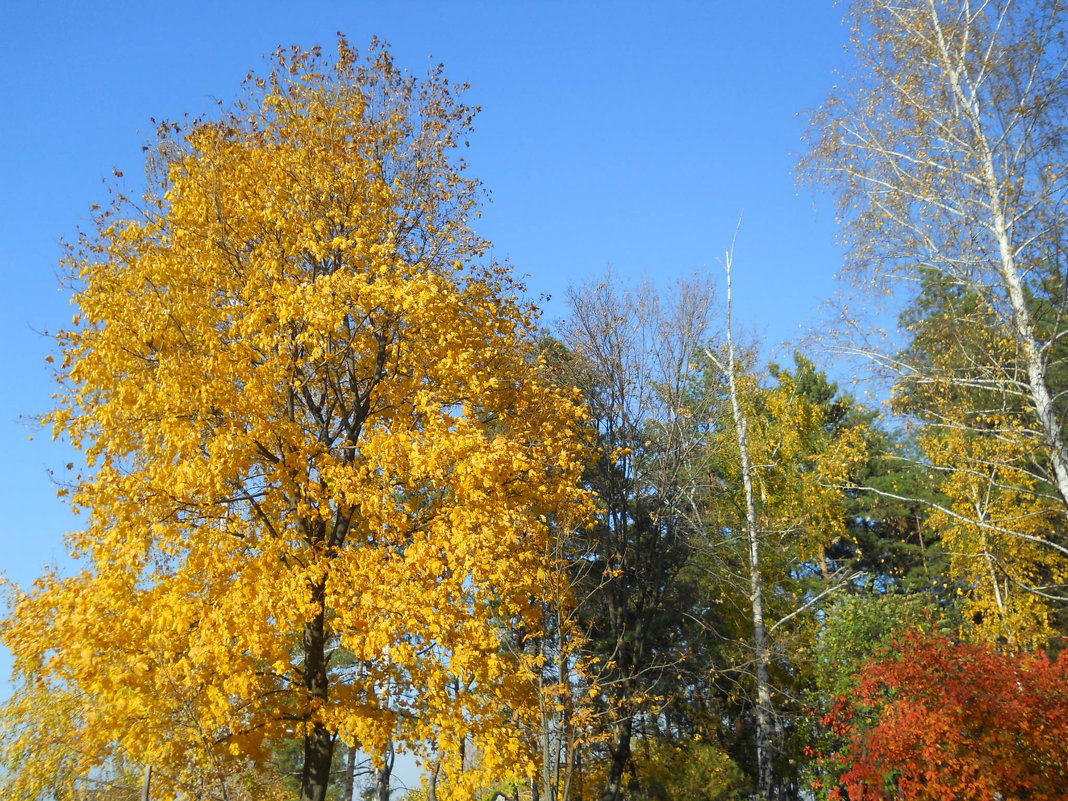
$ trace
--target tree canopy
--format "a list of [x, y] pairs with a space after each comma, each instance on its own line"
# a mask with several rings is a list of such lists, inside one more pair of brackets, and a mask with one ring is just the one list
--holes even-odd
[[547, 518], [581, 514], [576, 403], [541, 377], [530, 319], [506, 270], [483, 260], [486, 244], [470, 229], [479, 191], [454, 154], [473, 116], [439, 72], [418, 80], [399, 71], [379, 45], [362, 62], [342, 38], [333, 64], [317, 51], [280, 51], [268, 77], [249, 77], [244, 97], [217, 119], [161, 127], [153, 154], [154, 179], [140, 201], [119, 195], [69, 253], [78, 316], [61, 336], [60, 392], [52, 426], [84, 453], [90, 468], [70, 488], [73, 504], [88, 515], [86, 527], [70, 536], [70, 547], [86, 568], [73, 577], [48, 576], [19, 599], [4, 632], [24, 680], [66, 688], [82, 710], [75, 743], [82, 775], [120, 748], [154, 769], [163, 794], [183, 792], [188, 772], [233, 759], [260, 760], [272, 741], [303, 738], [302, 799], [323, 800], [336, 739], [382, 755], [393, 739], [418, 752], [434, 748], [452, 778], [438, 792], [463, 798], [463, 740], [473, 732], [487, 769], [508, 772], [525, 761], [514, 727], [530, 707], [529, 667], [500, 651], [502, 626], [538, 627], [538, 585], [546, 570]]

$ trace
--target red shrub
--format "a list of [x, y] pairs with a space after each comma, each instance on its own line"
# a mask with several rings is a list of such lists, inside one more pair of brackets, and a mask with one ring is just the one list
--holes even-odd
[[892, 798], [901, 801], [991, 801], [997, 792], [1004, 801], [1062, 801], [1068, 797], [1068, 657], [1051, 660], [1045, 654], [1005, 655], [986, 645], [973, 645], [918, 634], [905, 638], [894, 651], [864, 666], [856, 697], [839, 699], [826, 721], [845, 744], [837, 756], [844, 770], [834, 797], [860, 801]]

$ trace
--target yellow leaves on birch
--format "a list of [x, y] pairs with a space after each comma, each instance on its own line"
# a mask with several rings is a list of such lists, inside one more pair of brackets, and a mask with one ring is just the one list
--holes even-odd
[[1063, 510], [1044, 487], [1034, 468], [1030, 436], [1014, 415], [972, 415], [965, 421], [930, 429], [920, 440], [925, 451], [947, 475], [940, 489], [948, 497], [948, 506], [932, 513], [930, 523], [939, 530], [950, 561], [950, 572], [965, 596], [962, 610], [965, 632], [978, 641], [1004, 642], [1013, 648], [1044, 646], [1055, 633], [1051, 618], [1053, 606], [1043, 594], [1031, 590], [1046, 584], [1059, 585], [1068, 582], [1068, 564], [1060, 552], [1051, 547], [1051, 537], [1058, 528]]

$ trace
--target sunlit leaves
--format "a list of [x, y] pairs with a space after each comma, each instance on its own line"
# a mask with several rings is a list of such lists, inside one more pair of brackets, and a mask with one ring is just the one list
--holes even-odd
[[[4, 633], [27, 673], [39, 672], [93, 700], [84, 734], [97, 750], [113, 745], [160, 770], [164, 787], [194, 751], [210, 761], [262, 756], [271, 741], [297, 736], [337, 737], [380, 754], [391, 740], [421, 753], [441, 749], [453, 777], [438, 789], [443, 795], [468, 791], [457, 762], [472, 737], [490, 770], [515, 769], [522, 746], [513, 728], [532, 703], [530, 669], [500, 651], [501, 625], [538, 626], [537, 577], [544, 574], [548, 517], [582, 515], [583, 495], [574, 488], [582, 460], [574, 436], [578, 407], [543, 381], [532, 349], [531, 310], [518, 304], [508, 271], [480, 262], [486, 246], [468, 227], [479, 193], [450, 152], [473, 115], [439, 72], [419, 81], [398, 70], [380, 46], [361, 63], [342, 39], [335, 65], [315, 52], [279, 52], [271, 76], [249, 79], [244, 97], [218, 119], [161, 128], [159, 151], [168, 155], [139, 204], [119, 198], [69, 256], [79, 320], [61, 336], [63, 387], [52, 425], [85, 453], [93, 469], [72, 495], [90, 520], [70, 541], [89, 569], [74, 578], [54, 579], [19, 603]], [[340, 646], [355, 658], [352, 667], [330, 669], [331, 653]]]
[[861, 801], [892, 798], [907, 801], [980, 801], [996, 797], [1052, 801], [1063, 797], [1068, 765], [1068, 696], [1064, 690], [1068, 672], [1068, 658], [997, 653], [990, 645], [968, 645], [937, 637], [914, 634], [897, 643], [896, 653], [888, 650], [862, 670], [860, 686], [853, 696], [840, 698], [828, 720], [845, 744], [836, 760], [846, 768], [840, 779], [841, 788], [830, 796]]

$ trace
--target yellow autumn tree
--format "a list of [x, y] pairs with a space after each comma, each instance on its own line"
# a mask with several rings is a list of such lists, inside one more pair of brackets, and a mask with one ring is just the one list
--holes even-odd
[[940, 533], [952, 575], [963, 598], [963, 632], [972, 639], [1000, 642], [1010, 648], [1043, 646], [1055, 637], [1068, 574], [1064, 508], [1049, 480], [1031, 408], [1020, 391], [1019, 377], [1024, 374], [1021, 352], [997, 320], [995, 311], [980, 294], [927, 273], [918, 299], [901, 317], [912, 341], [900, 357], [918, 369], [897, 381], [892, 398], [895, 411], [913, 416], [925, 426], [918, 441], [929, 469], [940, 476], [940, 502], [931, 502], [930, 526]]
[[[925, 442], [925, 467], [946, 474], [949, 503], [933, 519], [948, 528], [956, 577], [962, 582], [981, 625], [971, 632], [985, 637], [1041, 640], [1043, 610], [1063, 612], [1068, 601], [1068, 442], [1065, 425], [1065, 319], [1068, 278], [1063, 248], [1068, 186], [1068, 119], [1063, 112], [1068, 80], [1063, 60], [1068, 44], [1068, 6], [1060, 0], [988, 0], [852, 0], [847, 5], [857, 67], [813, 117], [812, 150], [805, 166], [838, 195], [848, 275], [861, 287], [906, 301], [900, 320], [908, 332], [905, 349], [892, 337], [890, 351], [867, 344], [877, 337], [850, 312], [846, 324], [858, 334], [846, 351], [866, 355], [896, 386], [895, 408], [933, 430]], [[1021, 605], [1003, 604], [1005, 588]]]
[[2, 629], [22, 680], [66, 688], [77, 760], [69, 773], [83, 777], [116, 752], [153, 768], [153, 798], [173, 798], [230, 761], [260, 761], [274, 743], [295, 738], [303, 742], [301, 799], [323, 801], [337, 739], [380, 757], [392, 744], [441, 761], [450, 780], [438, 787], [439, 798], [461, 797], [481, 779], [464, 775], [463, 754], [475, 748], [490, 775], [531, 774], [517, 721], [535, 713], [531, 668], [500, 646], [504, 626], [538, 627], [539, 584], [546, 575], [547, 521], [582, 510], [576, 402], [544, 381], [532, 347], [531, 316], [507, 270], [483, 262], [487, 244], [472, 232], [480, 191], [456, 157], [474, 115], [439, 69], [419, 80], [399, 70], [380, 44], [361, 60], [341, 38], [335, 63], [317, 51], [280, 50], [267, 77], [249, 77], [242, 98], [216, 119], [162, 127], [151, 153], [148, 190], [139, 201], [118, 194], [68, 256], [78, 314], [59, 339], [62, 356], [53, 429], [82, 452], [89, 468], [71, 487], [72, 504], [89, 518], [68, 544], [84, 570], [68, 578], [50, 574], [17, 600]]
[[986, 422], [994, 436], [977, 436], [962, 427], [945, 431], [932, 429], [921, 439], [927, 453], [935, 453], [948, 473], [941, 487], [949, 505], [932, 511], [931, 524], [941, 530], [943, 544], [950, 558], [950, 572], [964, 593], [963, 619], [966, 632], [979, 641], [1002, 641], [1012, 648], [1046, 645], [1056, 632], [1051, 626], [1054, 613], [1053, 596], [1042, 588], [1068, 584], [1068, 572], [1063, 556], [1051, 548], [1050, 532], [1057, 530], [1060, 511], [1056, 503], [1041, 492], [1033, 468], [1026, 436], [1018, 432], [1018, 424], [1008, 416], [987, 415]]

